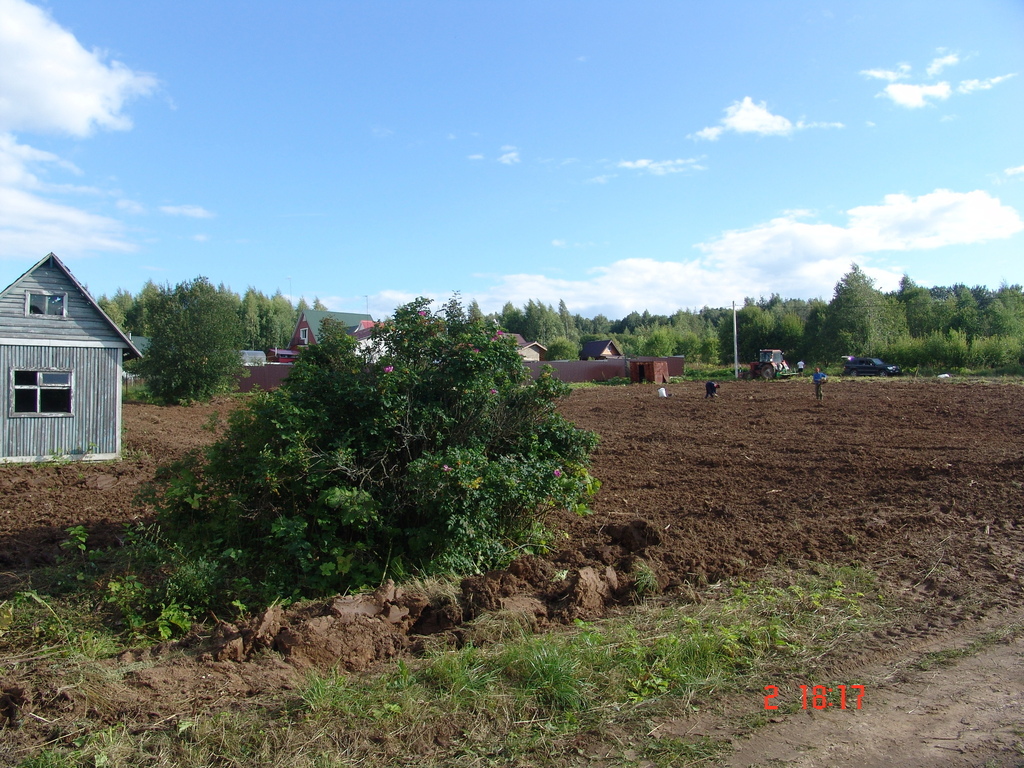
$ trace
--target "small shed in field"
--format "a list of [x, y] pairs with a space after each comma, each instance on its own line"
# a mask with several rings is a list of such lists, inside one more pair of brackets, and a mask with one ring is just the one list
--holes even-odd
[[668, 383], [670, 379], [668, 366], [667, 362], [661, 361], [630, 361], [630, 378], [632, 383]]
[[122, 361], [141, 356], [132, 342], [102, 310], [61, 261], [51, 252], [0, 293], [0, 462], [29, 462], [61, 457], [95, 460], [118, 459], [121, 448]]

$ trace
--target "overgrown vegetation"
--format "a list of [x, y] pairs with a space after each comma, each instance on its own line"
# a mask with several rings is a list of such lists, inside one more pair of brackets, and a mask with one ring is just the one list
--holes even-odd
[[515, 553], [543, 548], [548, 536], [539, 524], [539, 513], [550, 505], [583, 511], [585, 498], [598, 487], [587, 471], [597, 436], [575, 428], [554, 410], [557, 400], [568, 393], [567, 386], [546, 374], [531, 382], [511, 339], [486, 320], [469, 318], [455, 298], [436, 314], [424, 298], [399, 309], [392, 320], [377, 327], [369, 344], [361, 347], [343, 329], [325, 321], [318, 344], [305, 350], [282, 389], [256, 395], [233, 413], [223, 439], [163, 475], [155, 499], [167, 531], [192, 558], [215, 564], [219, 575], [212, 591], [256, 601], [339, 592], [415, 572], [473, 572], [502, 564]]
[[[759, 713], [765, 683], [793, 688], [810, 678], [827, 682], [819, 671], [841, 642], [854, 649], [859, 637], [887, 618], [871, 574], [859, 569], [820, 566], [803, 575], [778, 572], [753, 584], [739, 581], [705, 588], [699, 602], [679, 605], [642, 604], [627, 617], [585, 623], [535, 636], [515, 614], [505, 616], [506, 632], [495, 632], [493, 615], [467, 628], [463, 647], [438, 646], [419, 659], [405, 659], [372, 676], [316, 672], [290, 697], [240, 712], [184, 713], [158, 727], [135, 728], [130, 721], [105, 729], [85, 729], [20, 762], [19, 767], [101, 765], [118, 768], [142, 764], [194, 768], [211, 765], [288, 766], [295, 768], [368, 764], [385, 766], [498, 765], [564, 765], [581, 756], [620, 765], [710, 765], [729, 745], [706, 739], [661, 737], [658, 724], [702, 710], [748, 720]], [[116, 684], [79, 655], [60, 662], [66, 676], [90, 684], [100, 710], [104, 690]], [[19, 606], [14, 621], [23, 621]]]
[[147, 308], [151, 339], [143, 357], [128, 367], [145, 378], [147, 391], [159, 401], [174, 404], [185, 402], [206, 400], [217, 394], [235, 389], [235, 376], [241, 369], [239, 351], [241, 339], [226, 291], [216, 289], [203, 277], [194, 280], [158, 289]]
[[[1019, 372], [1024, 364], [1024, 289], [1019, 285], [1002, 285], [995, 289], [961, 284], [924, 288], [905, 275], [897, 291], [884, 292], [856, 264], [837, 283], [831, 300], [784, 298], [778, 295], [746, 298], [737, 315], [740, 362], [754, 360], [760, 348], [782, 348], [792, 363], [802, 358], [811, 366], [829, 367], [843, 355], [876, 356], [908, 368], [958, 372], [977, 370]], [[493, 320], [506, 330], [547, 346], [547, 360], [577, 359], [583, 342], [612, 338], [626, 355], [685, 356], [688, 365], [732, 363], [734, 318], [728, 307], [681, 308], [669, 316], [636, 310], [615, 321], [600, 314], [590, 317], [571, 313], [563, 300], [557, 307], [532, 299], [520, 308], [508, 301], [499, 312], [485, 314], [474, 301], [468, 308], [470, 318]], [[296, 308], [279, 292], [270, 298], [250, 287], [242, 297], [220, 288], [233, 309], [232, 321], [248, 348], [259, 349], [287, 345], [300, 311], [310, 307], [302, 298]], [[121, 290], [111, 299], [102, 296], [98, 303], [126, 330], [145, 337], [152, 334], [150, 316], [161, 289], [149, 282], [137, 296]], [[313, 309], [327, 309], [316, 299]]]

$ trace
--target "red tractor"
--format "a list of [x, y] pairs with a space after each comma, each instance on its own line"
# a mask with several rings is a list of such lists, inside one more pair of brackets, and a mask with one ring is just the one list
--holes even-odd
[[759, 360], [750, 363], [748, 371], [742, 372], [741, 377], [746, 379], [759, 378], [769, 380], [779, 377], [784, 377], [796, 375], [790, 368], [784, 359], [782, 350], [777, 349], [761, 349], [759, 353]]

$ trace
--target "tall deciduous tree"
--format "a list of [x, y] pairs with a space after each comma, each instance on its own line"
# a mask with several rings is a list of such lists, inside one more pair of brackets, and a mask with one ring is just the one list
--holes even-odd
[[878, 354], [883, 347], [906, 333], [906, 317], [899, 302], [876, 289], [873, 280], [855, 263], [850, 272], [843, 276], [837, 284], [823, 328], [822, 345], [829, 359], [845, 355], [859, 355]]
[[240, 350], [243, 337], [242, 326], [236, 306], [237, 296], [226, 290], [218, 290], [203, 276], [180, 284], [173, 289], [168, 286], [160, 288], [149, 309], [149, 321], [152, 329], [150, 346], [138, 366], [151, 393], [165, 402], [174, 403], [208, 399], [216, 394], [230, 390], [234, 384], [234, 376], [240, 369]]

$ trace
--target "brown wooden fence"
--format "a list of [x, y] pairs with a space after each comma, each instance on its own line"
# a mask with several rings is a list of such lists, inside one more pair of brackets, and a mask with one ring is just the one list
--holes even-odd
[[[680, 376], [684, 374], [685, 362], [684, 357], [634, 357], [607, 360], [534, 362], [525, 360], [524, 364], [534, 378], [538, 377], [543, 366], [548, 365], [554, 369], [554, 375], [561, 380], [570, 383], [597, 381], [605, 381], [616, 378], [630, 378], [630, 362], [666, 362], [669, 376]], [[265, 391], [277, 388], [287, 376], [292, 366], [284, 364], [269, 364], [262, 366], [246, 366], [247, 375], [238, 379], [238, 389], [242, 392], [250, 392], [257, 386]]]
[[269, 364], [261, 366], [245, 366], [246, 373], [238, 378], [238, 389], [242, 392], [250, 392], [257, 386], [263, 390], [270, 390], [278, 388], [291, 370], [292, 366], [285, 364]]
[[525, 364], [534, 378], [540, 375], [541, 370], [546, 364], [554, 369], [554, 376], [565, 382], [574, 383], [597, 381], [605, 381], [616, 378], [630, 378], [630, 362], [667, 362], [669, 376], [683, 376], [686, 360], [682, 357], [632, 357], [606, 360], [533, 362], [528, 360]]

